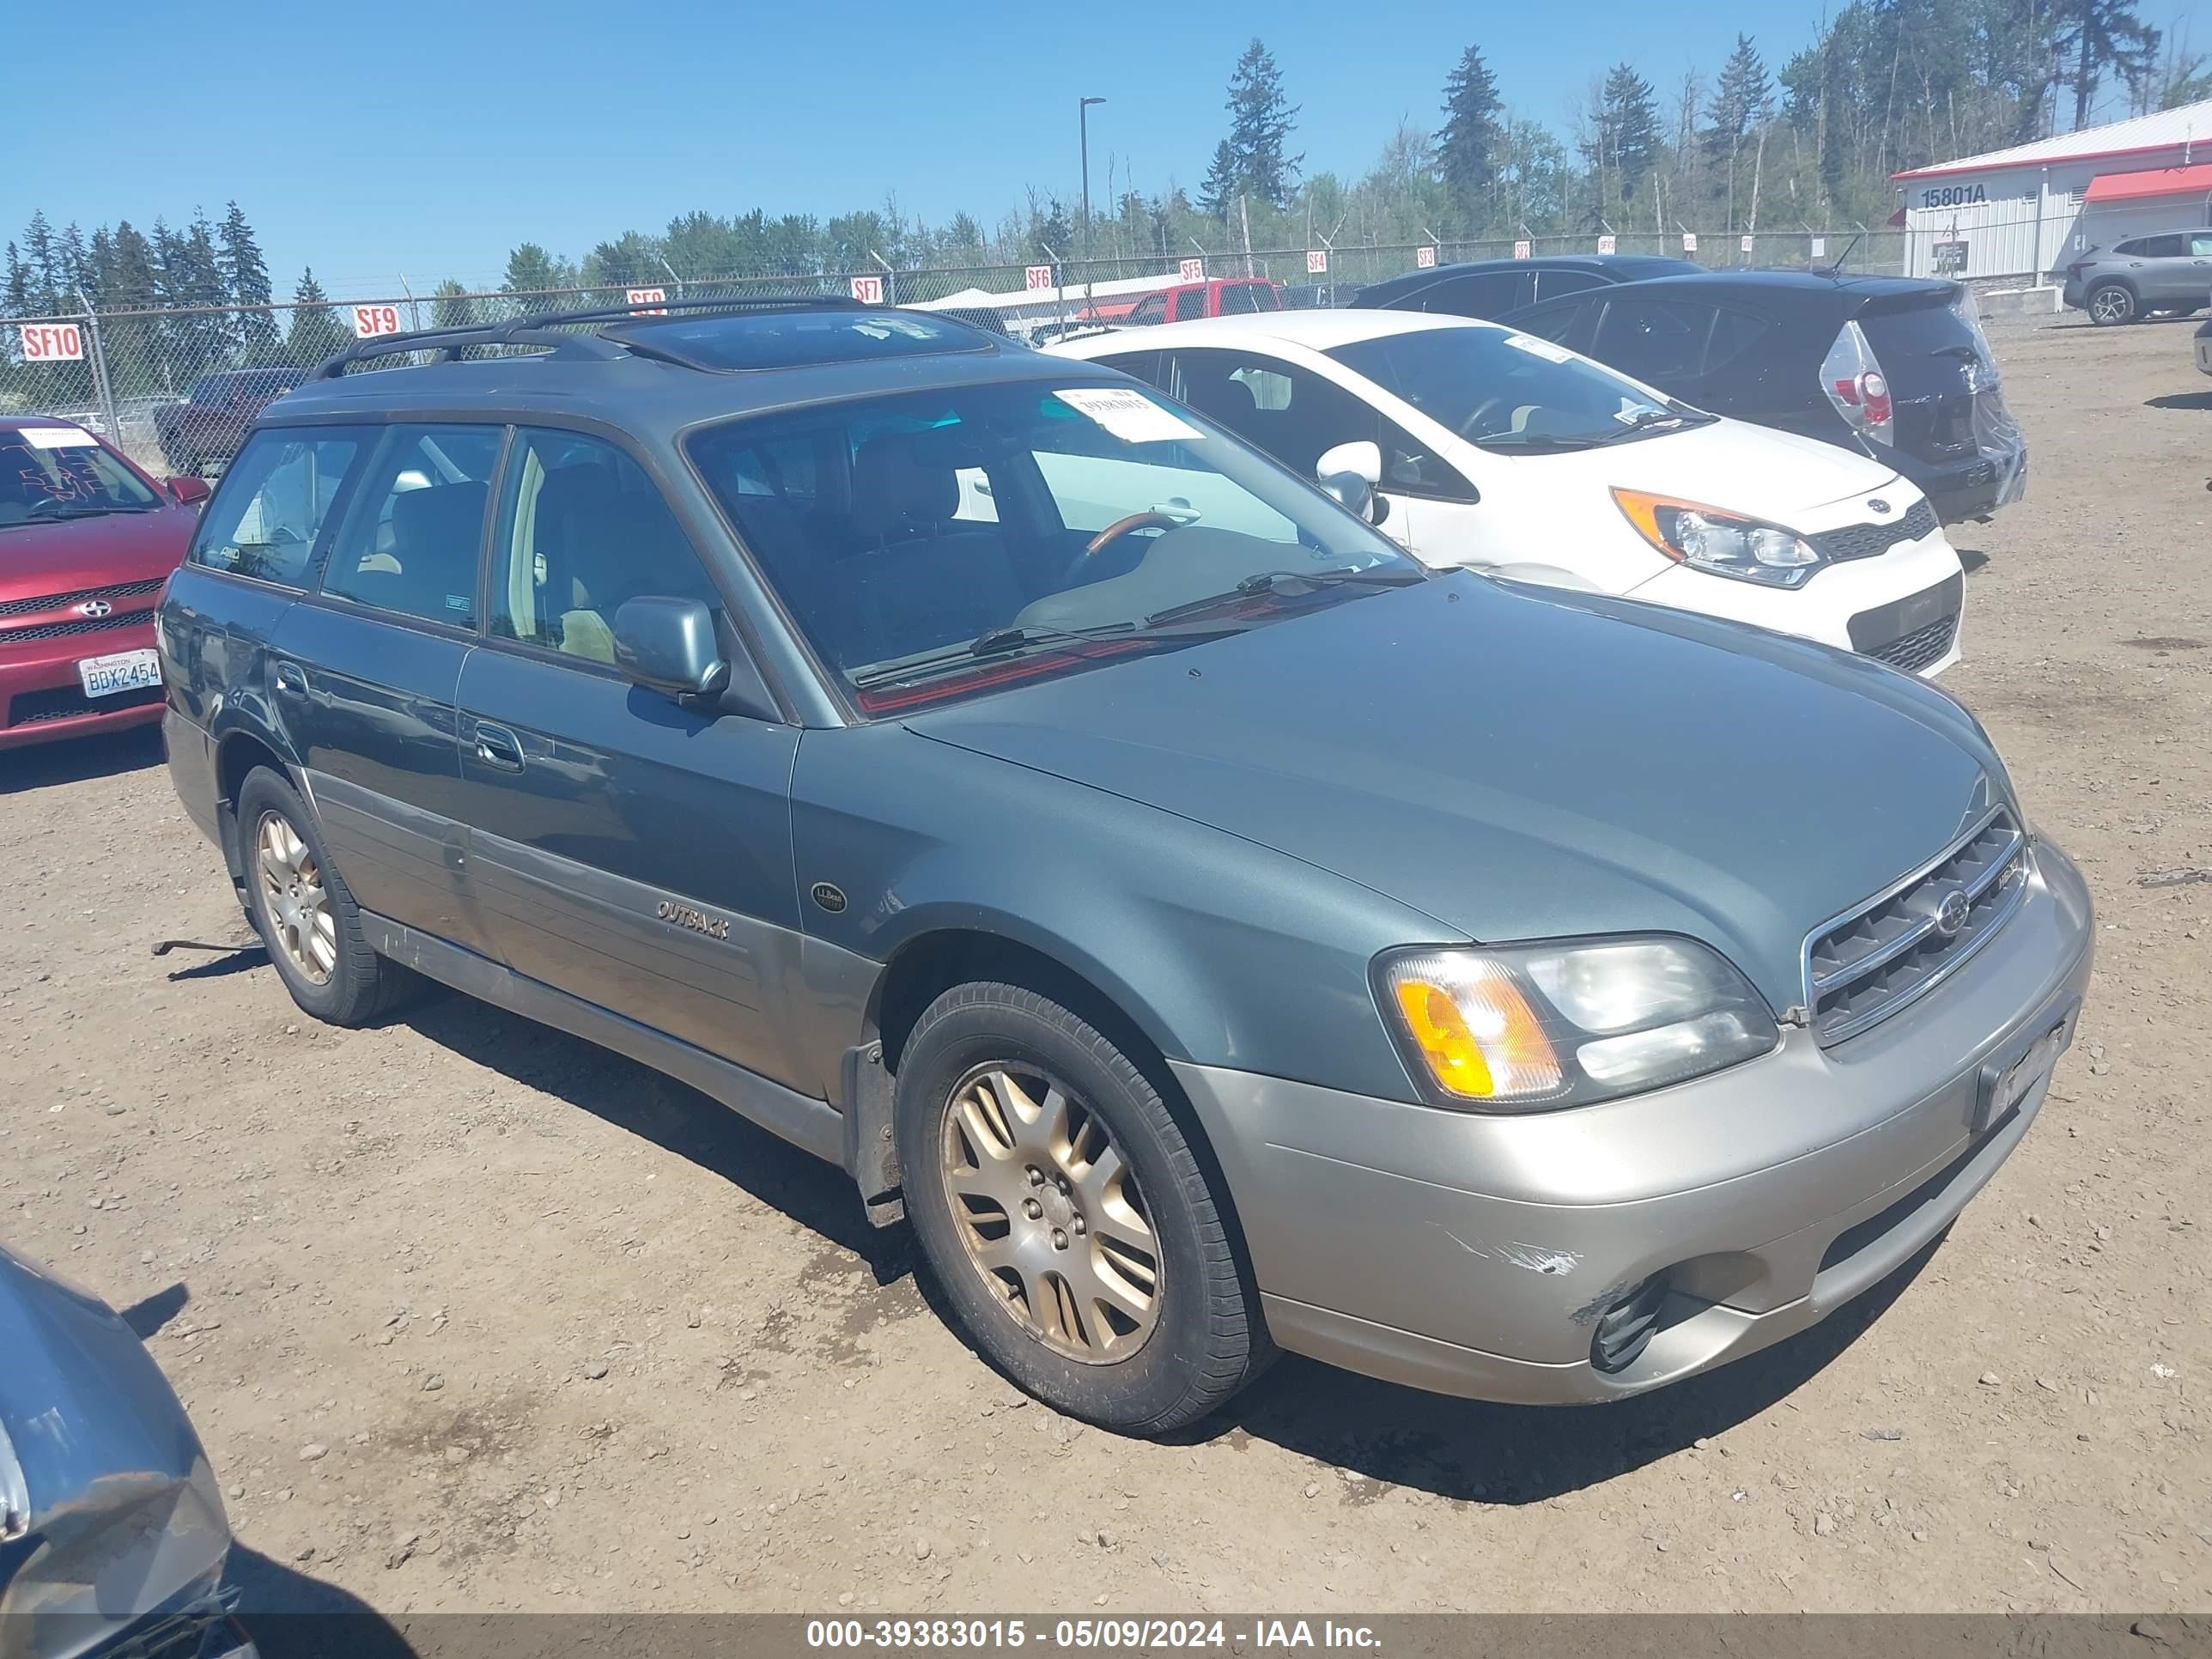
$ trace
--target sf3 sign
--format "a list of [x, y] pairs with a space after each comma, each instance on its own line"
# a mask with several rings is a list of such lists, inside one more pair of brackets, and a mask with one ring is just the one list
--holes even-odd
[[872, 305], [884, 303], [884, 278], [876, 275], [854, 276], [850, 280], [850, 294], [852, 298], [862, 303]]
[[1437, 264], [1437, 248], [1433, 246], [1424, 245], [1416, 249], [1416, 266], [1419, 269], [1431, 269]]
[[357, 337], [366, 338], [403, 332], [398, 310], [396, 305], [380, 303], [353, 306], [350, 309], [352, 327]]
[[64, 322], [60, 324], [23, 324], [19, 330], [22, 358], [27, 362], [35, 362], [83, 360], [84, 351], [80, 325]]

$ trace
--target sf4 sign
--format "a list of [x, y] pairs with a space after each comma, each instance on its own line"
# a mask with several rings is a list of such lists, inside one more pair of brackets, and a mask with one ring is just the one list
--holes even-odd
[[665, 305], [666, 295], [663, 287], [629, 288], [626, 292], [626, 303], [636, 315], [667, 315]]
[[19, 329], [23, 361], [29, 362], [82, 360], [84, 353], [81, 328], [75, 323], [57, 324], [23, 324]]
[[1305, 258], [1306, 272], [1310, 275], [1326, 274], [1328, 268], [1328, 255], [1325, 250], [1308, 250]]
[[865, 304], [882, 304], [884, 297], [883, 278], [876, 275], [854, 276], [850, 280], [850, 295], [853, 299]]
[[386, 303], [354, 305], [350, 309], [352, 326], [357, 337], [366, 338], [403, 332], [398, 306]]
[[1187, 258], [1181, 260], [1179, 272], [1181, 279], [1185, 282], [1198, 282], [1205, 280], [1205, 264], [1202, 258]]
[[1025, 266], [1024, 270], [1025, 289], [1031, 292], [1051, 290], [1054, 286], [1054, 267], [1048, 264]]

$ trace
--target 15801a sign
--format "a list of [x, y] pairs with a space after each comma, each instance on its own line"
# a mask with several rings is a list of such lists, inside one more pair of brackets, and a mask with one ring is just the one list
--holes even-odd
[[1984, 204], [1987, 202], [1986, 185], [1980, 184], [1929, 186], [1922, 190], [1919, 205], [1923, 208], [1941, 208]]

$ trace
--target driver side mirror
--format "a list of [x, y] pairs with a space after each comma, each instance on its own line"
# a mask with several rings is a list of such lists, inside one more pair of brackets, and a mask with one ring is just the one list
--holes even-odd
[[166, 480], [168, 493], [179, 503], [190, 506], [197, 506], [205, 502], [212, 494], [212, 488], [205, 478], [194, 476], [179, 476]]

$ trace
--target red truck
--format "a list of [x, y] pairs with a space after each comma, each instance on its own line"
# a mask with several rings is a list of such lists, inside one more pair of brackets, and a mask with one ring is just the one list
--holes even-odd
[[1127, 327], [1246, 313], [1281, 311], [1281, 284], [1261, 278], [1218, 278], [1175, 285], [1145, 295], [1120, 316], [1109, 317], [1105, 307], [1097, 307], [1100, 320], [1109, 320]]

